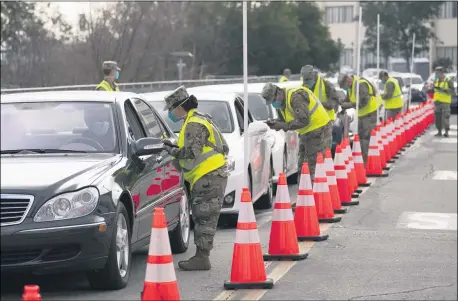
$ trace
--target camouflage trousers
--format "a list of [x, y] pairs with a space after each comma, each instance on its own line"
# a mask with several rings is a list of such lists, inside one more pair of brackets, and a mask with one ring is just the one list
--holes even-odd
[[330, 147], [332, 143], [332, 124], [331, 122], [326, 125], [320, 128], [306, 134], [299, 135], [299, 140], [298, 179], [298, 184], [300, 180], [300, 175], [303, 163], [307, 162], [309, 166], [310, 175], [313, 182], [314, 178], [315, 172], [317, 154], [321, 152], [324, 156], [325, 149]]
[[434, 103], [434, 108], [435, 124], [438, 131], [442, 131], [443, 130], [448, 131], [450, 128], [450, 123], [451, 109], [450, 104], [436, 101]]
[[402, 108], [397, 108], [395, 109], [385, 109], [385, 121], [389, 119], [390, 118], [394, 121], [397, 115], [401, 112]]
[[213, 247], [213, 243], [222, 206], [223, 200], [228, 178], [219, 175], [212, 172], [199, 179], [194, 185], [191, 195], [191, 201], [192, 215], [194, 223], [194, 241], [197, 247], [205, 251], [210, 251]]
[[376, 127], [377, 123], [377, 113], [376, 111], [374, 112], [364, 116], [360, 116], [358, 120], [358, 134], [360, 139], [361, 149], [362, 154], [364, 163], [366, 163], [368, 153], [371, 134], [372, 130]]

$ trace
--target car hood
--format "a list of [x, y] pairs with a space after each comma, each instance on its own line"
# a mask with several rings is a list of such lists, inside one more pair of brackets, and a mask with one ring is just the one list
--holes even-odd
[[45, 155], [5, 156], [1, 156], [1, 187], [2, 193], [30, 193], [34, 194], [39, 191], [50, 190], [56, 194], [63, 191], [75, 190], [85, 186], [90, 185], [105, 171], [121, 159], [120, 155], [106, 154], [93, 154], [49, 155]]

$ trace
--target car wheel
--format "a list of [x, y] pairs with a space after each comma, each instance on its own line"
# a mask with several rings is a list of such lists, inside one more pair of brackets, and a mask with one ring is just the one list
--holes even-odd
[[187, 251], [189, 245], [190, 231], [191, 226], [190, 209], [190, 204], [186, 193], [181, 197], [180, 204], [180, 208], [179, 221], [176, 227], [170, 234], [170, 241], [172, 253], [177, 254], [183, 253]]
[[273, 169], [271, 165], [270, 170], [270, 175], [268, 183], [268, 189], [266, 193], [262, 196], [260, 198], [255, 204], [256, 205], [256, 209], [268, 209], [272, 208], [274, 202], [273, 191], [273, 179], [272, 181]]
[[131, 231], [130, 227], [129, 216], [125, 207], [121, 201], [118, 207], [117, 214], [116, 225], [113, 231], [110, 249], [107, 262], [105, 266], [102, 270], [88, 271], [87, 276], [88, 280], [92, 288], [106, 290], [117, 290], [126, 287], [129, 279], [131, 266]]

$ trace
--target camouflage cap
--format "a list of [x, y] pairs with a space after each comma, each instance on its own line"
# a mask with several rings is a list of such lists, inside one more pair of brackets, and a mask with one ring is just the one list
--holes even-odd
[[444, 67], [440, 66], [437, 66], [435, 69], [436, 72], [444, 72]]
[[102, 69], [105, 70], [114, 70], [121, 71], [121, 68], [118, 67], [117, 62], [113, 61], [104, 61], [102, 64]]
[[186, 86], [181, 86], [163, 98], [165, 99], [166, 104], [164, 108], [164, 112], [170, 109], [171, 108], [175, 108], [179, 106], [182, 103], [189, 98], [189, 95], [185, 87]]
[[311, 80], [315, 79], [318, 74], [318, 73], [312, 65], [306, 65], [301, 68], [301, 75], [303, 78], [303, 80]]
[[275, 100], [276, 92], [278, 88], [277, 86], [272, 83], [266, 83], [263, 88], [262, 91], [261, 95], [265, 100], [267, 104], [270, 104], [274, 102]]
[[283, 73], [291, 73], [291, 70], [289, 68], [285, 68], [283, 71]]
[[388, 71], [386, 70], [380, 70], [379, 75], [379, 79], [382, 79], [384, 75], [385, 76], [388, 76]]

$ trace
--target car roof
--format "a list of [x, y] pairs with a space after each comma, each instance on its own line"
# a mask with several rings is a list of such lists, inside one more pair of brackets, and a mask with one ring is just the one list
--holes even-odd
[[397, 76], [405, 78], [414, 77], [421, 78], [421, 76], [417, 74], [413, 73], [393, 73], [394, 76]]
[[1, 103], [9, 103], [32, 102], [70, 102], [74, 101], [85, 102], [100, 102], [115, 103], [116, 101], [125, 100], [134, 97], [138, 97], [138, 94], [130, 92], [113, 92], [97, 91], [91, 90], [93, 91], [56, 91], [34, 92], [21, 93], [3, 94], [1, 96]]
[[[218, 91], [220, 92], [214, 91], [203, 91], [198, 89], [192, 88], [188, 88], [187, 90], [189, 94], [193, 94], [198, 100], [207, 101], [223, 101], [230, 102], [234, 100], [237, 95], [232, 92]], [[164, 101], [165, 96], [173, 91], [162, 91], [158, 92], [145, 93], [141, 94], [145, 100], [150, 101]]]

